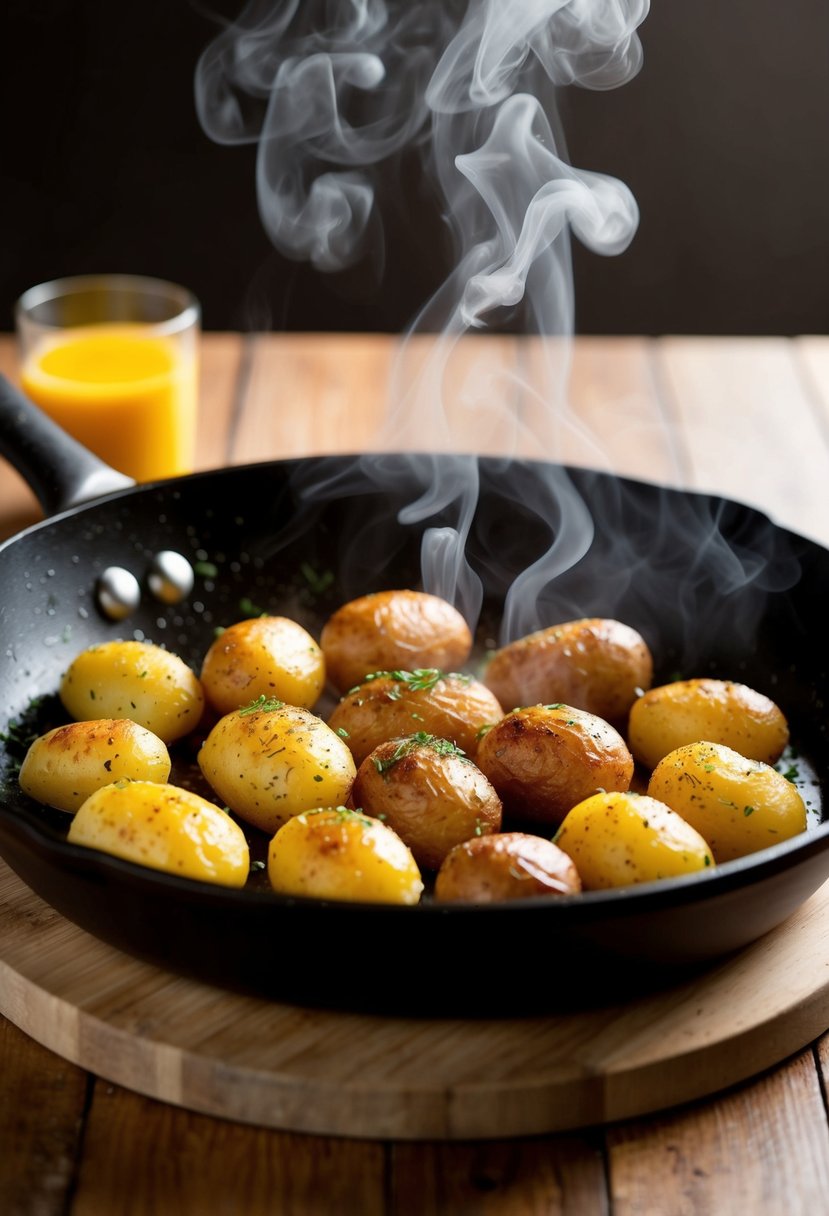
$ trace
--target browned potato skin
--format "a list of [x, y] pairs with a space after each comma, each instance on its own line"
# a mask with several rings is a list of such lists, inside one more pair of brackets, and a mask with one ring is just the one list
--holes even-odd
[[298, 622], [279, 616], [262, 616], [236, 622], [223, 631], [214, 641], [204, 656], [200, 675], [203, 688], [211, 708], [220, 715], [228, 714], [250, 703], [260, 696], [280, 699], [287, 703], [308, 709], [313, 708], [324, 688], [326, 675], [323, 655], [316, 642]]
[[653, 676], [653, 662], [650, 650], [639, 633], [619, 621], [601, 618], [584, 618], [549, 627], [512, 642], [494, 654], [483, 676], [484, 681], [505, 707], [561, 702], [587, 711], [618, 725], [625, 723], [631, 706], [641, 691], [650, 688]]
[[625, 791], [629, 789], [634, 770], [633, 758], [620, 734], [606, 721], [574, 707], [565, 705], [537, 705], [510, 712], [481, 738], [475, 761], [489, 778], [502, 800], [505, 813], [518, 819], [553, 825], [559, 824], [572, 807], [598, 790]]
[[367, 674], [377, 671], [434, 667], [444, 670], [461, 668], [471, 653], [472, 639], [469, 627], [459, 612], [445, 600], [427, 593], [408, 590], [391, 590], [369, 594], [345, 604], [332, 615], [323, 627], [320, 640], [325, 659], [328, 678], [336, 689], [343, 692], [360, 683]]
[[413, 690], [405, 683], [384, 675], [363, 683], [342, 698], [329, 718], [329, 725], [345, 739], [358, 766], [382, 742], [420, 731], [450, 740], [469, 756], [474, 758], [480, 729], [497, 721], [503, 716], [503, 710], [493, 694], [479, 681], [453, 673], [446, 673], [430, 688]]
[[395, 738], [379, 745], [360, 765], [349, 800], [371, 817], [380, 818], [399, 835], [408, 846], [420, 867], [436, 871], [450, 850], [463, 841], [500, 830], [502, 814], [501, 801], [491, 784], [474, 763], [457, 753], [443, 752], [433, 743]]
[[560, 896], [580, 893], [582, 886], [577, 870], [570, 858], [554, 843], [541, 837], [519, 832], [509, 832], [473, 838], [456, 846], [446, 858], [436, 877], [434, 891], [435, 899], [441, 902], [464, 901], [478, 903], [488, 903], [542, 896]]

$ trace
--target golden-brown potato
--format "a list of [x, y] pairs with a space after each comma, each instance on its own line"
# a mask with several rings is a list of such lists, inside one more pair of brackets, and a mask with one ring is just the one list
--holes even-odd
[[268, 874], [273, 890], [282, 894], [330, 899], [412, 905], [419, 901], [423, 885], [415, 860], [401, 839], [380, 821], [343, 807], [311, 809], [291, 819], [273, 836], [268, 853]]
[[234, 813], [265, 832], [273, 833], [292, 816], [320, 805], [339, 805], [347, 799], [356, 771], [350, 751], [340, 737], [310, 711], [278, 702], [255, 704], [226, 715], [212, 728], [198, 754], [198, 763], [209, 785]]
[[789, 739], [788, 725], [782, 711], [768, 697], [740, 683], [707, 678], [678, 681], [649, 690], [631, 708], [628, 731], [628, 741], [635, 758], [651, 770], [667, 754], [680, 746], [700, 741], [721, 743], [749, 758], [772, 764], [780, 757]]
[[29, 748], [20, 769], [19, 782], [21, 790], [39, 802], [73, 814], [96, 789], [123, 779], [167, 783], [171, 768], [170, 756], [164, 743], [156, 735], [129, 719], [104, 719], [76, 722], [58, 727], [35, 739]]
[[193, 792], [170, 785], [143, 781], [123, 781], [103, 787], [83, 802], [70, 824], [68, 835], [70, 841], [152, 868], [180, 876], [237, 888], [244, 886], [249, 874], [249, 849], [242, 829], [225, 811]]
[[500, 799], [484, 774], [449, 741], [420, 731], [409, 736], [379, 744], [359, 766], [349, 801], [369, 815], [381, 819], [398, 834], [411, 850], [419, 866], [436, 871], [449, 851], [461, 841], [500, 830], [502, 811]]
[[297, 622], [281, 616], [262, 616], [240, 621], [228, 627], [213, 641], [202, 662], [201, 679], [205, 694], [211, 706], [220, 714], [227, 714], [248, 704], [260, 696], [279, 699], [290, 704], [310, 709], [315, 705], [325, 685], [325, 665], [321, 649], [311, 635]]
[[585, 890], [606, 889], [665, 879], [702, 871], [714, 864], [709, 844], [698, 831], [665, 804], [652, 797], [626, 792], [600, 792], [579, 803], [569, 811], [555, 837], [555, 842], [574, 862]]
[[69, 715], [76, 720], [128, 718], [143, 726], [168, 744], [184, 736], [196, 727], [202, 715], [205, 700], [199, 680], [180, 657], [152, 643], [128, 640], [106, 642], [90, 647], [75, 658], [63, 678], [60, 689], [60, 698]]
[[541, 837], [519, 832], [508, 832], [473, 838], [454, 847], [443, 862], [435, 880], [434, 896], [439, 902], [460, 901], [486, 903], [542, 896], [557, 896], [575, 894], [581, 890], [581, 882], [576, 868], [570, 858], [554, 843]]
[[801, 795], [792, 783], [768, 764], [747, 758], [725, 745], [703, 741], [676, 748], [661, 760], [651, 776], [647, 793], [668, 805], [706, 838], [717, 862], [728, 861], [773, 845], [798, 834], [806, 829], [807, 811]]
[[614, 619], [586, 618], [567, 622], [540, 630], [507, 645], [493, 655], [482, 678], [505, 708], [559, 702], [583, 709], [616, 725], [625, 725], [630, 707], [641, 691], [651, 686], [654, 662], [647, 644], [637, 631]]
[[505, 813], [519, 819], [557, 825], [575, 804], [600, 789], [619, 791], [629, 789], [634, 767], [633, 758], [619, 733], [604, 720], [571, 706], [555, 704], [528, 707], [510, 712], [481, 738], [475, 762], [489, 778], [502, 800]]
[[382, 742], [421, 730], [454, 743], [470, 757], [475, 757], [480, 729], [499, 720], [504, 712], [493, 694], [482, 684], [468, 676], [456, 673], [444, 673], [437, 669], [416, 669], [410, 672], [402, 671], [375, 673], [341, 699], [328, 719], [329, 725], [345, 739], [358, 765]]
[[366, 675], [375, 671], [432, 667], [448, 670], [462, 667], [471, 653], [472, 639], [470, 629], [461, 614], [447, 601], [429, 593], [407, 590], [393, 590], [373, 593], [351, 601], [337, 610], [324, 625], [320, 638], [328, 676], [334, 687], [343, 692], [360, 683]]

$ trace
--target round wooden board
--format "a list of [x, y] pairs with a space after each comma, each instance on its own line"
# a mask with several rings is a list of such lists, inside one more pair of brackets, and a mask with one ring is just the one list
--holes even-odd
[[395, 1018], [301, 1008], [234, 994], [172, 975], [120, 953], [61, 918], [0, 862], [0, 1011], [42, 1044], [98, 1075], [149, 1096], [193, 1110], [262, 1126], [321, 1134], [400, 1139], [476, 1139], [555, 1132], [640, 1115], [708, 1095], [773, 1065], [820, 1035], [829, 1024], [829, 882], [780, 927], [739, 954], [689, 982], [623, 1005], [552, 1016], [473, 1020]]

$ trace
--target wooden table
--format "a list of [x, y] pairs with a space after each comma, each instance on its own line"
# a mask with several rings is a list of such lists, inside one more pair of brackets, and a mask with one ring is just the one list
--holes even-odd
[[[97, 1078], [44, 1049], [6, 1020], [0, 1022], [0, 1212], [93, 1216], [236, 1213], [346, 1214], [575, 1213], [579, 1216], [749, 1213], [791, 1215], [829, 1211], [829, 1131], [824, 1092], [829, 1076], [829, 1034], [763, 1076], [714, 1097], [667, 1113], [574, 1133], [498, 1142], [412, 1143], [323, 1138], [244, 1126], [156, 1102]], [[498, 338], [460, 352], [450, 380], [471, 365], [488, 377], [475, 391], [485, 413], [456, 402], [448, 426], [422, 405], [416, 427], [401, 431], [401, 446], [474, 448], [498, 452], [507, 444], [526, 454], [609, 467], [644, 479], [716, 491], [760, 506], [780, 522], [829, 545], [829, 338], [581, 339], [575, 345], [565, 427], [538, 414], [539, 344]], [[198, 464], [202, 468], [279, 456], [375, 448], [387, 441], [381, 425], [395, 343], [384, 336], [209, 335], [204, 339], [202, 404]], [[15, 473], [0, 468], [0, 534], [8, 535], [40, 516], [36, 502]], [[12, 340], [0, 341], [0, 370], [15, 376]], [[521, 426], [507, 425], [492, 406], [507, 402]], [[408, 357], [423, 361], [416, 343]]]

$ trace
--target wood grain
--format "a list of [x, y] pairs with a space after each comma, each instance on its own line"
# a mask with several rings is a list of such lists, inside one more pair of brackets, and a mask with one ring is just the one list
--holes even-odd
[[[299, 1216], [317, 1216], [324, 1211], [350, 1216], [380, 1216], [384, 1211], [384, 1149], [379, 1145], [338, 1140], [318, 1140], [247, 1127], [157, 1103], [116, 1086], [98, 1084], [89, 1115], [83, 1153], [71, 1216], [202, 1216], [206, 1213], [226, 1213], [230, 1216], [272, 1216], [276, 1212]], [[331, 1196], [331, 1203], [321, 1207], [321, 1196]]]
[[484, 1212], [494, 1216], [582, 1216], [605, 1211], [606, 1187], [601, 1135], [588, 1133], [582, 1136], [568, 1135], [524, 1141], [496, 1141], [479, 1144], [396, 1145], [392, 1152], [391, 1210], [398, 1216], [456, 1216], [460, 1213]]
[[234, 425], [239, 404], [237, 393], [246, 349], [246, 340], [239, 334], [214, 333], [202, 338], [200, 349], [199, 399], [195, 468], [199, 470], [221, 467], [230, 461]]
[[829, 904], [829, 883], [776, 931], [694, 980], [626, 1004], [553, 1016], [477, 1021], [391, 1018], [300, 1008], [219, 991], [157, 970], [117, 952], [57, 916], [4, 867], [0, 868], [0, 1011], [57, 1053], [121, 1085], [190, 1109], [269, 1127], [324, 1134], [405, 1139], [467, 1139], [539, 1134], [625, 1118], [708, 1094], [766, 1068], [806, 1044], [823, 1030], [829, 986], [823, 923]]
[[49, 1052], [6, 1020], [0, 1022], [0, 1077], [3, 1081], [0, 1113], [0, 1211], [7, 1215], [20, 1212], [37, 1213], [41, 1216], [60, 1216], [64, 1210], [64, 1196], [73, 1178], [83, 1129], [89, 1085], [88, 1077], [80, 1068]]
[[811, 1053], [806, 1051], [776, 1072], [733, 1091], [711, 1106], [697, 1105], [645, 1123], [634, 1121], [608, 1131], [609, 1175], [614, 1212], [619, 1216], [663, 1216], [667, 1212], [714, 1212], [728, 1216], [760, 1212], [804, 1216], [829, 1209], [829, 1134]]

